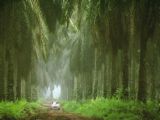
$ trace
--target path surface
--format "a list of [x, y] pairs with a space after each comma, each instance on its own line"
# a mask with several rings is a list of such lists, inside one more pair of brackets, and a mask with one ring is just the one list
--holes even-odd
[[96, 120], [94, 119], [88, 118], [80, 116], [73, 114], [61, 112], [51, 111], [47, 111], [49, 112], [41, 113], [37, 114], [37, 115], [30, 118], [30, 120]]
[[31, 117], [26, 120], [99, 120], [97, 119], [84, 117], [79, 115], [68, 113], [62, 111], [58, 111], [52, 110], [48, 107], [46, 111], [46, 108], [45, 110], [41, 110], [37, 111], [37, 115]]

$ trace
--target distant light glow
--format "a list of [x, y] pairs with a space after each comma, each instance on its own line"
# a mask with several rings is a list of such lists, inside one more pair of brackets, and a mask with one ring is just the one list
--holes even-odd
[[61, 94], [61, 86], [59, 85], [54, 85], [54, 89], [53, 92], [49, 86], [46, 91], [45, 93], [44, 91], [44, 98], [47, 99], [52, 97], [52, 99], [59, 99]]
[[51, 92], [50, 91], [50, 87], [48, 87], [46, 92], [44, 92], [44, 96], [46, 99], [50, 97]]
[[53, 92], [53, 96], [56, 100], [57, 99], [60, 97], [61, 93], [61, 86], [59, 85], [57, 86], [55, 86]]

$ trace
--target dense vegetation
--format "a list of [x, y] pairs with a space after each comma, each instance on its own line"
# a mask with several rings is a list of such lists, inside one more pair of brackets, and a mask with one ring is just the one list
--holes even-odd
[[[147, 101], [154, 101], [156, 106], [160, 100], [160, 42], [160, 0], [0, 0], [0, 101], [14, 101], [24, 99], [28, 101], [37, 100], [41, 98], [45, 98], [48, 88], [51, 92], [50, 98], [53, 99], [53, 92], [55, 85], [61, 86], [61, 100], [68, 100], [83, 101], [102, 97], [107, 99], [102, 99], [100, 103], [96, 100], [97, 104], [103, 104], [107, 107], [109, 97], [112, 103], [120, 103], [125, 110], [132, 116], [127, 105], [131, 105], [135, 106], [135, 118], [140, 117], [136, 114], [139, 109], [142, 110], [143, 106], [148, 107]], [[93, 104], [92, 101], [84, 104], [85, 107], [89, 107]], [[119, 101], [113, 100], [111, 99], [118, 95]], [[83, 110], [88, 110], [81, 105]], [[115, 110], [118, 110], [117, 105], [115, 105]], [[145, 108], [146, 112], [148, 112], [149, 108]], [[143, 104], [139, 104], [139, 102], [143, 102]], [[76, 111], [80, 111], [80, 105], [78, 110]], [[152, 112], [155, 113], [151, 107]]]
[[159, 120], [160, 118], [160, 116], [159, 105], [155, 103], [151, 102], [147, 102], [147, 104], [140, 103], [132, 101], [125, 101], [118, 99], [112, 99], [96, 98], [98, 99], [80, 102], [72, 101], [68, 102], [64, 102], [63, 105], [65, 111], [72, 112], [86, 116], [91, 117], [95, 117], [100, 119], [101, 120]]
[[24, 101], [26, 100], [20, 100], [22, 101], [17, 101], [13, 103], [14, 102], [1, 102], [0, 105], [0, 119], [5, 120], [3, 119], [10, 120], [15, 120], [19, 119], [17, 120], [24, 118], [29, 116], [27, 115], [32, 115], [36, 114], [36, 108], [37, 110], [40, 106], [40, 103], [36, 102], [31, 102], [31, 103]]

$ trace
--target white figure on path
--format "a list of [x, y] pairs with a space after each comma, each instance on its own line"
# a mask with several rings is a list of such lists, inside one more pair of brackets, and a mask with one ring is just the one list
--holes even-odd
[[51, 105], [52, 109], [56, 110], [60, 110], [60, 104], [56, 101], [54, 101], [54, 103], [53, 101]]

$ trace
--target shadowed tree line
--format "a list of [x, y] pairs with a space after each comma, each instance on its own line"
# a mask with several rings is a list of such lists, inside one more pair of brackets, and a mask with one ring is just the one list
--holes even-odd
[[[159, 0], [90, 0], [20, 0], [10, 0], [4, 1], [0, 0], [0, 5], [0, 86], [0, 100], [14, 100], [24, 98], [31, 100], [37, 99], [48, 86], [52, 83], [55, 84], [60, 84], [62, 88], [62, 98], [70, 100], [74, 99], [78, 100], [85, 99], [89, 99], [99, 97], [111, 97], [115, 96], [124, 99], [128, 99], [139, 100], [144, 102], [148, 99], [156, 100], [160, 99], [159, 91], [160, 81], [159, 83], [160, 75], [158, 74], [160, 71], [160, 25], [160, 4]], [[53, 67], [54, 69], [49, 70], [49, 64], [47, 64], [50, 59], [58, 64]], [[64, 59], [64, 56], [68, 56], [64, 65], [60, 59]], [[49, 80], [48, 75], [52, 75]], [[65, 68], [65, 63], [68, 64]], [[58, 69], [60, 73], [58, 74]]]

